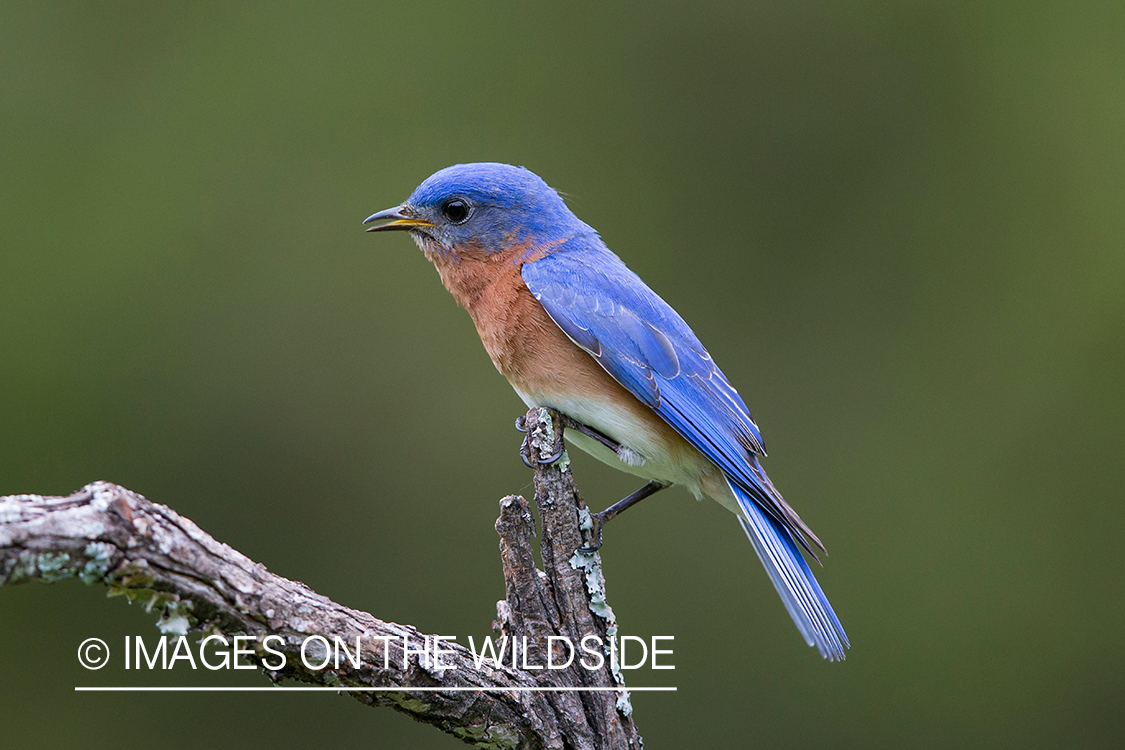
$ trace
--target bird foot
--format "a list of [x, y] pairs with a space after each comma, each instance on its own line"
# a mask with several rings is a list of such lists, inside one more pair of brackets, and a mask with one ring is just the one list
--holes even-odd
[[576, 551], [588, 554], [592, 554], [598, 551], [602, 547], [603, 543], [602, 535], [605, 522], [609, 519], [606, 516], [608, 510], [597, 513], [591, 513], [590, 516], [592, 525], [589, 542], [585, 546], [579, 547]]
[[578, 551], [592, 553], [600, 549], [602, 545], [602, 534], [605, 523], [642, 500], [669, 486], [670, 483], [656, 480], [652, 480], [643, 487], [601, 512], [590, 514], [592, 526], [589, 543], [584, 547], [580, 547]]
[[[536, 468], [531, 459], [532, 452], [531, 439], [531, 435], [527, 426], [525, 416], [521, 416], [516, 419], [515, 424], [516, 429], [525, 434], [520, 449], [520, 456], [523, 462], [527, 467], [532, 469]], [[541, 466], [550, 465], [559, 459], [565, 451], [565, 447], [560, 447], [558, 451], [552, 454], [546, 455], [539, 454], [538, 463]]]

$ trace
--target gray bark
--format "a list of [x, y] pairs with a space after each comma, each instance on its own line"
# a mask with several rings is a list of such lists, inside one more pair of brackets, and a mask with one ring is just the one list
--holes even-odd
[[[96, 481], [68, 497], [17, 495], [0, 498], [0, 587], [32, 580], [52, 582], [75, 576], [89, 584], [102, 584], [159, 614], [162, 632], [254, 636], [255, 659], [273, 682], [289, 679], [320, 686], [392, 689], [348, 693], [371, 706], [390, 706], [472, 744], [490, 748], [552, 748], [582, 750], [642, 747], [620, 675], [609, 664], [592, 671], [575, 664], [563, 670], [513, 668], [510, 656], [502, 667], [487, 659], [479, 663], [467, 647], [446, 642], [440, 665], [416, 654], [403, 659], [403, 637], [416, 649], [434, 636], [342, 606], [299, 583], [280, 577], [202, 531], [190, 520], [123, 487]], [[527, 501], [517, 495], [502, 498], [497, 522], [506, 591], [493, 626], [510, 639], [528, 639], [527, 664], [545, 664], [547, 636], [565, 636], [576, 646], [589, 634], [605, 639], [617, 630], [605, 597], [599, 556], [575, 551], [588, 541], [588, 512], [573, 482], [566, 453], [550, 465], [538, 465], [538, 455], [551, 456], [562, 447], [562, 424], [555, 413], [535, 407], [527, 415], [537, 505], [542, 527], [540, 547], [545, 571], [537, 571], [532, 551], [534, 524]], [[315, 671], [303, 665], [299, 648], [309, 635], [320, 635], [332, 643], [337, 636], [352, 649], [358, 635], [363, 645], [361, 666], [357, 670], [347, 661]], [[597, 692], [538, 692], [526, 689], [546, 687], [621, 688]], [[261, 644], [270, 635], [272, 648], [285, 654], [285, 667], [275, 671], [264, 665], [280, 663]], [[475, 687], [483, 691], [417, 691], [421, 688]], [[565, 661], [565, 654], [555, 651], [554, 662]]]

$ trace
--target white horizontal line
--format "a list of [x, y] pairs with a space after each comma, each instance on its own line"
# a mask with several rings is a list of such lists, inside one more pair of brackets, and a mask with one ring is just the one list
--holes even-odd
[[671, 686], [647, 687], [530, 687], [523, 686], [493, 687], [454, 686], [450, 687], [427, 686], [421, 687], [344, 687], [322, 686], [254, 686], [250, 687], [224, 686], [77, 686], [73, 689], [77, 692], [273, 692], [283, 691], [304, 692], [330, 691], [335, 692], [401, 692], [405, 693], [418, 692], [614, 692], [618, 691], [637, 692], [677, 691], [677, 687]]

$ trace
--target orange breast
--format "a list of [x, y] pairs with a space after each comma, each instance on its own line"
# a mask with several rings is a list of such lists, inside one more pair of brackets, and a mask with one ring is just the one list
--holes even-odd
[[563, 388], [593, 394], [634, 398], [594, 362], [592, 358], [569, 340], [527, 288], [520, 274], [525, 248], [500, 253], [488, 253], [471, 249], [461, 251], [456, 258], [436, 255], [431, 257], [446, 287], [471, 316], [486, 350], [497, 368], [518, 389], [525, 392]]
[[576, 412], [569, 415], [598, 429], [620, 443], [652, 458], [679, 462], [690, 456], [692, 464], [702, 457], [674, 429], [603, 370], [592, 357], [571, 341], [549, 316], [527, 288], [519, 271], [527, 252], [526, 248], [500, 253], [464, 250], [455, 258], [431, 255], [445, 286], [470, 315], [493, 363], [522, 396], [533, 395], [541, 404], [572, 412], [579, 410], [562, 408], [564, 403], [586, 402], [598, 405], [613, 405], [614, 418], [606, 421], [594, 418]]

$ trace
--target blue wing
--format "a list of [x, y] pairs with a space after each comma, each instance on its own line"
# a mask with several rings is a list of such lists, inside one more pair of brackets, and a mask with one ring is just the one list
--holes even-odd
[[808, 539], [823, 549], [823, 545], [775, 489], [756, 458], [765, 453], [760, 433], [743, 401], [683, 319], [595, 236], [588, 234], [570, 240], [549, 255], [522, 265], [523, 281], [556, 324], [631, 393], [654, 410], [680, 434], [722, 469], [747, 517], [739, 518], [805, 639], [829, 658], [843, 658], [838, 633], [847, 643], [841, 627], [798, 549], [797, 543], [813, 554]]

